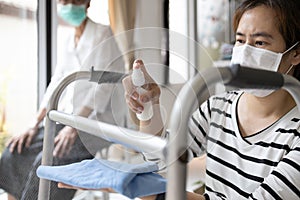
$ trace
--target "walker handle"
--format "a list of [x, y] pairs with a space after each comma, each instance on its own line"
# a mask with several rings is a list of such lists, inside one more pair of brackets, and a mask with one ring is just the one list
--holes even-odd
[[90, 82], [95, 82], [99, 84], [104, 83], [117, 83], [122, 81], [122, 80], [127, 74], [117, 72], [109, 71], [95, 71], [93, 66], [92, 68], [91, 66], [91, 71]]
[[223, 83], [226, 85], [241, 88], [263, 89], [277, 89], [281, 88], [284, 84], [284, 79], [282, 74], [278, 72], [274, 72], [266, 70], [258, 69], [254, 69], [249, 67], [245, 67], [238, 64], [234, 64], [229, 67], [229, 70], [230, 68], [232, 74], [232, 78], [226, 83]]

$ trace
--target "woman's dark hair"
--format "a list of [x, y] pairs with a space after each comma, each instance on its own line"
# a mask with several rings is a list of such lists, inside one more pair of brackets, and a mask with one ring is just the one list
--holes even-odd
[[[284, 39], [286, 44], [286, 48], [290, 47], [300, 40], [300, 0], [244, 0], [241, 4], [237, 9], [234, 16], [233, 21], [233, 30], [236, 32], [241, 18], [244, 13], [249, 10], [259, 6], [263, 5], [272, 9], [276, 12], [278, 24], [278, 28]], [[295, 70], [293, 76], [300, 80], [300, 64], [295, 66]], [[296, 48], [300, 48], [300, 44], [298, 44]]]

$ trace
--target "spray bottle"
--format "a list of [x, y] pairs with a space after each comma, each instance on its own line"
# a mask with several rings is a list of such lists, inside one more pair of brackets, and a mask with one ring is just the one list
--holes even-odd
[[[142, 87], [145, 83], [145, 79], [144, 74], [141, 69], [142, 68], [133, 68], [132, 79], [133, 85], [137, 87], [136, 89], [139, 95], [139, 96], [146, 92], [147, 91], [143, 88]], [[139, 114], [139, 113], [136, 114], [137, 118], [142, 121], [146, 121], [152, 118], [153, 114], [152, 102], [148, 102], [142, 104], [144, 108], [143, 112]]]

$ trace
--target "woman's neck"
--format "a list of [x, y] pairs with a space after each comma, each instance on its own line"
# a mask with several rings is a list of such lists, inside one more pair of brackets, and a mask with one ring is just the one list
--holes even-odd
[[282, 116], [294, 107], [296, 106], [296, 104], [293, 98], [287, 91], [283, 90], [279, 90], [264, 98], [258, 98], [252, 95], [246, 94], [246, 93], [241, 97], [242, 105], [242, 106], [246, 106], [246, 108], [250, 108], [248, 111], [253, 113], [259, 116], [266, 117], [272, 115], [277, 115]]
[[75, 47], [77, 47], [79, 41], [85, 29], [87, 23], [87, 19], [86, 19], [79, 25], [81, 26], [75, 27], [75, 35], [74, 37]]
[[237, 113], [239, 126], [241, 132], [243, 136], [248, 136], [256, 133], [260, 131], [269, 126], [278, 120], [291, 110], [296, 104], [294, 100], [290, 94], [284, 90], [279, 90], [264, 98], [258, 98], [252, 95], [246, 93], [242, 95], [238, 103]]

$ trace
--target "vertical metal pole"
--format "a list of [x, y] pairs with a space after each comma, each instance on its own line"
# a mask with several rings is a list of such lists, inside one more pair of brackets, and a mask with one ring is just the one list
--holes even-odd
[[188, 25], [187, 29], [188, 33], [188, 59], [188, 77], [191, 78], [195, 75], [197, 71], [196, 69], [197, 65], [198, 67], [197, 58], [198, 51], [197, 46], [197, 0], [188, 0], [187, 3], [187, 17]]
[[38, 11], [37, 9], [38, 15], [38, 77], [37, 81], [38, 89], [38, 103], [39, 105], [42, 100], [42, 98], [45, 92], [45, 91], [47, 84], [46, 79], [47, 81], [47, 66], [46, 53], [47, 55], [46, 46], [47, 35], [46, 32], [46, 1], [44, 0], [39, 0], [38, 3]]
[[38, 103], [41, 102], [47, 86], [50, 81], [52, 73], [56, 65], [56, 54], [57, 32], [57, 26], [56, 1], [44, 0], [38, 0], [38, 80]]
[[163, 23], [163, 28], [165, 29], [164, 34], [165, 40], [163, 45], [165, 45], [164, 56], [164, 66], [165, 64], [164, 71], [164, 85], [165, 85], [169, 84], [170, 80], [169, 81], [170, 67], [170, 36], [169, 31], [170, 33], [169, 18], [169, 8], [170, 0], [164, 0], [163, 7], [163, 14], [164, 18]]

